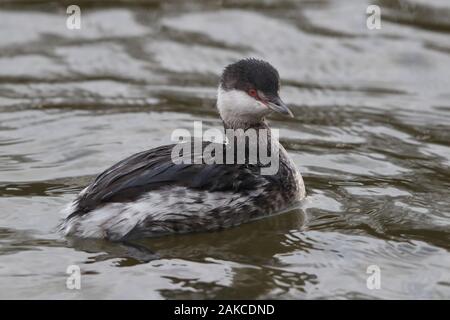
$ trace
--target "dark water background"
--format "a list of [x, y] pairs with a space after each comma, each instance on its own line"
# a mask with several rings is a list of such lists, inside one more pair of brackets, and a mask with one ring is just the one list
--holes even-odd
[[[382, 29], [369, 31], [366, 24], [367, 1], [211, 1], [205, 2], [173, 1], [115, 1], [101, 2], [75, 1], [82, 9], [82, 30], [66, 29], [66, 2], [22, 1], [0, 1], [0, 298], [366, 298], [435, 299], [450, 298], [450, 1], [444, 0], [373, 1], [382, 9]], [[170, 135], [175, 128], [192, 129], [192, 120], [203, 120], [206, 128], [221, 126], [214, 104], [218, 77], [224, 65], [246, 56], [264, 57], [279, 69], [283, 85], [281, 94], [294, 110], [295, 119], [274, 118], [271, 125], [281, 129], [281, 139], [304, 175], [308, 196], [299, 208], [284, 214], [221, 232], [143, 240], [137, 248], [97, 241], [69, 242], [53, 231], [61, 216], [60, 209], [99, 172], [130, 154], [170, 142]], [[78, 264], [82, 271], [82, 290], [66, 290], [67, 265]], [[369, 290], [366, 286], [367, 266], [376, 265], [381, 269], [381, 290]], [[147, 255], [145, 248], [155, 253], [153, 261], [143, 264], [141, 257]]]

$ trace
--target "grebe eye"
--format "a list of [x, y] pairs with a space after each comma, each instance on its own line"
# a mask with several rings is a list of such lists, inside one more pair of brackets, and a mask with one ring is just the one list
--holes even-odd
[[254, 89], [249, 89], [248, 94], [253, 97], [256, 97], [257, 95], [257, 91]]

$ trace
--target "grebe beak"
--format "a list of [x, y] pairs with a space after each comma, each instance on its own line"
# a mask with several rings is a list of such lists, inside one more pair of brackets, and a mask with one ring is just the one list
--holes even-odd
[[281, 99], [281, 98], [277, 96], [273, 96], [269, 98], [267, 102], [268, 107], [275, 112], [285, 115], [286, 115], [293, 118], [294, 116], [290, 109], [287, 106]]

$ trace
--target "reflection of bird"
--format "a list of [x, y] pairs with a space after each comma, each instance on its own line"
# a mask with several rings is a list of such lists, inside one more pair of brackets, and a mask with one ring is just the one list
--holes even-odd
[[[285, 150], [276, 139], [272, 139], [265, 119], [272, 111], [292, 116], [291, 112], [279, 97], [279, 76], [277, 70], [266, 62], [254, 59], [244, 59], [226, 67], [222, 75], [218, 91], [217, 106], [226, 129], [243, 129], [245, 133], [252, 129], [258, 130], [263, 129], [268, 130], [264, 146], [268, 151], [279, 150], [278, 162], [279, 166], [277, 171], [270, 175], [261, 174], [261, 169], [265, 167], [261, 161], [251, 162], [246, 150], [243, 164], [234, 164], [202, 163], [198, 164], [178, 163], [171, 160], [173, 145], [163, 146], [136, 154], [116, 164], [102, 173], [86, 188], [82, 191], [70, 206], [68, 216], [60, 227], [66, 235], [87, 238], [106, 238], [112, 240], [118, 240], [174, 233], [213, 230], [236, 225], [278, 212], [304, 197], [305, 191], [301, 176]], [[226, 145], [220, 145], [225, 152], [230, 152]]]

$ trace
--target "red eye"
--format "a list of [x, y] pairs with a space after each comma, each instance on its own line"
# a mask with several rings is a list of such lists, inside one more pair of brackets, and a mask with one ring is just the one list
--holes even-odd
[[249, 95], [253, 97], [257, 97], [257, 91], [254, 89], [249, 89], [248, 92]]

